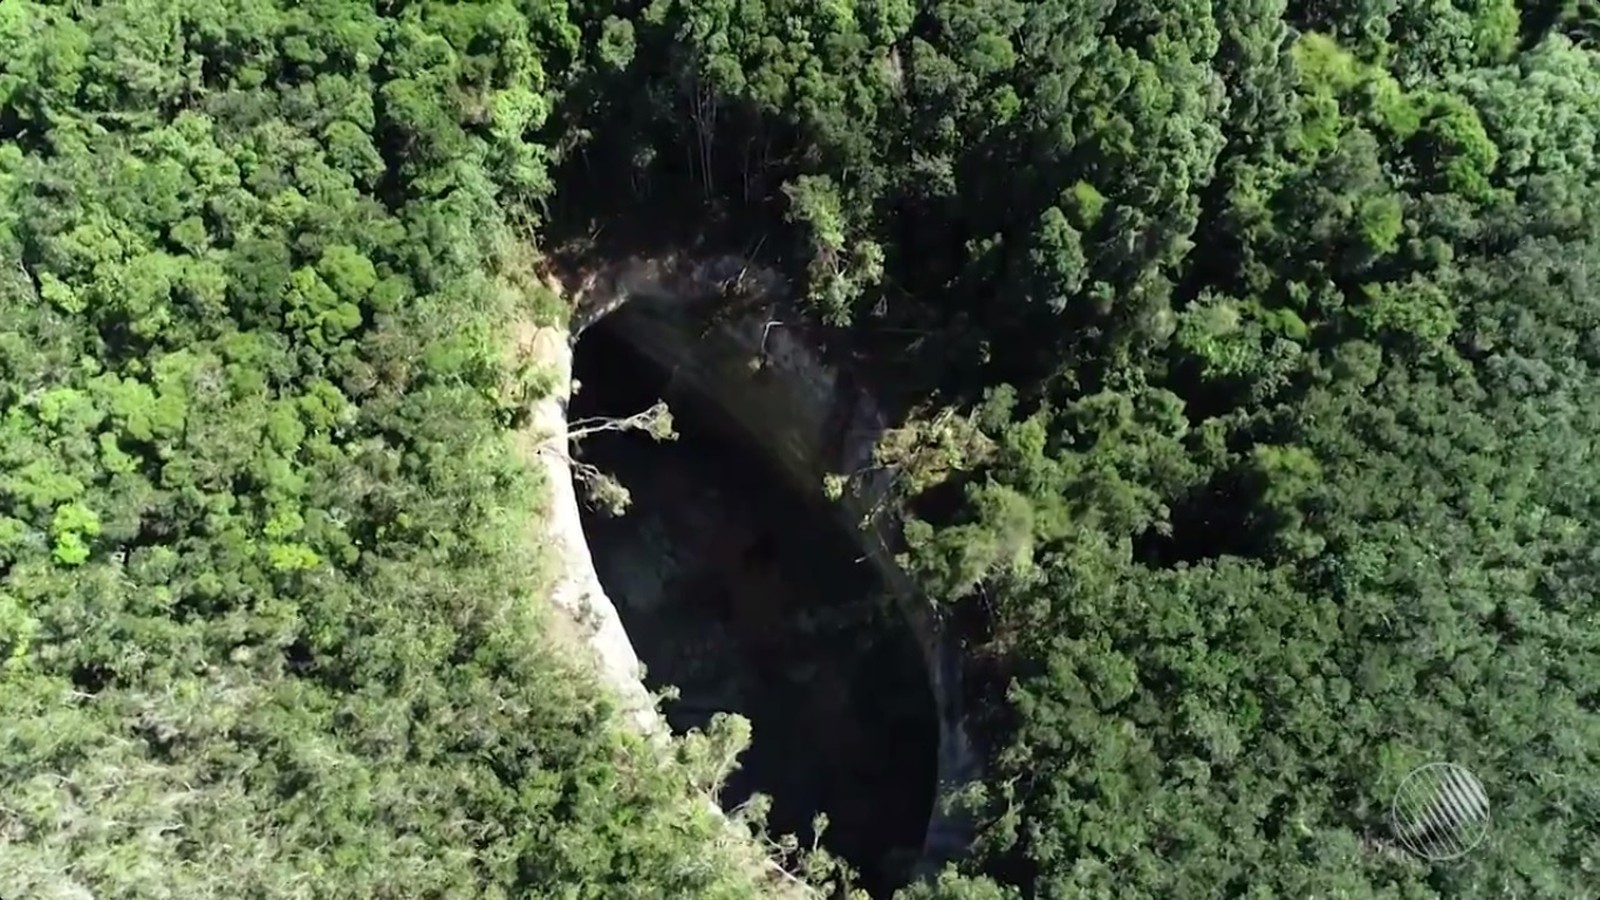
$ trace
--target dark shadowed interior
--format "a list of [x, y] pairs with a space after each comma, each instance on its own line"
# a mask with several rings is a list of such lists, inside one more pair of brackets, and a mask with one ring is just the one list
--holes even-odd
[[627, 513], [613, 518], [585, 503], [584, 525], [601, 581], [618, 609], [654, 688], [674, 684], [681, 694], [664, 708], [676, 732], [704, 725], [718, 711], [738, 712], [752, 722], [753, 742], [719, 799], [730, 810], [757, 792], [771, 796], [770, 832], [795, 834], [808, 843], [813, 815], [825, 812], [829, 823], [821, 844], [861, 872], [865, 887], [882, 896], [904, 881], [924, 836], [936, 774], [937, 731], [933, 703], [917, 648], [859, 549], [817, 497], [805, 498], [783, 481], [752, 443], [704, 399], [674, 388], [668, 375], [625, 343], [604, 321], [588, 330], [578, 344], [574, 373], [579, 384], [568, 417], [627, 416], [665, 397], [672, 409], [679, 439], [660, 443], [641, 433], [590, 434], [575, 450], [577, 456], [619, 480], [632, 494]]

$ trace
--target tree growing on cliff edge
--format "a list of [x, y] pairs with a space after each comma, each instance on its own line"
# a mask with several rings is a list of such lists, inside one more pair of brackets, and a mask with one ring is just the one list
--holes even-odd
[[[640, 431], [656, 441], [673, 440], [677, 437], [670, 409], [664, 401], [658, 401], [649, 408], [625, 417], [591, 417], [569, 423], [566, 438], [571, 451], [552, 447], [547, 440], [541, 451], [559, 453], [572, 471], [574, 477], [585, 489], [588, 500], [608, 515], [619, 516], [626, 512], [631, 502], [631, 493], [619, 480], [578, 457], [582, 440], [595, 433]], [[573, 392], [581, 387], [575, 380]]]

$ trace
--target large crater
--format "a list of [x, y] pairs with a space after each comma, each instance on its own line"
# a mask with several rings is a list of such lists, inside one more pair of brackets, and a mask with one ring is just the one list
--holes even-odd
[[[603, 676], [645, 732], [694, 727], [719, 710], [736, 711], [753, 720], [753, 744], [720, 801], [731, 806], [755, 790], [773, 797], [772, 829], [805, 835], [814, 812], [830, 817], [824, 844], [854, 864], [878, 897], [909, 876], [927, 876], [966, 848], [969, 826], [940, 800], [979, 775], [960, 706], [961, 643], [895, 564], [896, 518], [887, 492], [895, 475], [872, 464], [872, 451], [889, 419], [849, 364], [827, 361], [800, 315], [786, 305], [783, 279], [732, 257], [697, 261], [627, 259], [568, 283], [576, 311], [568, 329], [545, 328], [530, 334], [532, 356], [569, 388], [577, 354], [579, 391], [561, 390], [533, 407], [533, 428], [559, 447], [565, 440], [568, 418], [632, 414], [664, 396], [674, 408], [681, 440], [658, 444], [641, 435], [590, 434], [575, 453], [620, 478], [633, 493], [631, 512], [615, 520], [580, 511], [564, 452], [541, 452], [554, 491], [548, 535], [562, 570], [551, 600], [593, 626], [588, 640]], [[662, 720], [650, 704], [642, 669], [654, 687], [672, 684], [682, 692]], [[824, 476], [855, 473], [841, 499], [822, 497]]]
[[816, 500], [798, 493], [721, 410], [629, 344], [623, 326], [640, 312], [624, 309], [588, 330], [577, 345], [573, 372], [580, 387], [568, 409], [572, 419], [627, 416], [665, 397], [674, 413], [679, 439], [661, 444], [638, 432], [595, 433], [576, 449], [581, 458], [619, 480], [631, 492], [631, 505], [621, 517], [587, 506], [582, 521], [601, 584], [620, 614], [653, 689], [674, 686], [679, 694], [663, 708], [675, 732], [704, 726], [715, 712], [734, 711], [751, 720], [754, 740], [718, 800], [731, 809], [758, 791], [772, 798], [769, 828], [809, 840], [813, 814], [829, 817], [822, 843], [862, 873], [864, 886], [881, 897], [906, 880], [920, 852], [937, 782], [938, 719], [915, 639], [851, 538]]

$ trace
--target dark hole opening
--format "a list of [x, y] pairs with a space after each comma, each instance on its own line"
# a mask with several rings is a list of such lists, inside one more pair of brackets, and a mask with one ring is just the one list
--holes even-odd
[[658, 443], [642, 433], [589, 434], [574, 454], [620, 481], [632, 494], [627, 513], [613, 518], [585, 503], [584, 527], [601, 581], [618, 609], [653, 686], [675, 685], [681, 696], [664, 707], [676, 732], [705, 725], [717, 711], [738, 712], [752, 722], [752, 743], [718, 800], [730, 810], [758, 791], [773, 798], [767, 827], [774, 836], [792, 833], [809, 845], [813, 815], [825, 812], [829, 823], [820, 843], [861, 874], [861, 887], [882, 898], [907, 881], [926, 830], [937, 773], [937, 726], [935, 709], [918, 649], [857, 546], [817, 498], [797, 492], [706, 398], [696, 396], [625, 342], [605, 320], [587, 330], [577, 347], [573, 373], [580, 386], [569, 407], [569, 419], [627, 416], [665, 398], [672, 409], [678, 440]]

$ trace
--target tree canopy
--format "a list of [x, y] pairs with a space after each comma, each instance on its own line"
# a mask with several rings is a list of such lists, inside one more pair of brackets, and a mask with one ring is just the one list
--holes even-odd
[[506, 438], [510, 412], [497, 330], [531, 306], [520, 226], [549, 187], [545, 146], [532, 137], [555, 96], [546, 61], [571, 50], [577, 35], [560, 8], [536, 3], [413, 3], [387, 14], [364, 2], [167, 2], [0, 4], [0, 582], [0, 893], [7, 897], [739, 897], [755, 887], [710, 849], [721, 837], [682, 766], [623, 732], [600, 691], [546, 641], [539, 561], [524, 535], [541, 490]]
[[[1267, 0], [633, 0], [6, 2], [0, 5], [0, 654], [0, 893], [30, 895], [734, 897], [758, 888], [704, 853], [716, 825], [686, 811], [694, 773], [627, 738], [599, 693], [543, 637], [537, 565], [522, 548], [538, 487], [511, 449], [500, 334], [530, 307], [537, 247], [606, 225], [666, 241], [732, 232], [793, 273], [806, 309], [910, 409], [904, 430], [928, 445], [903, 482], [905, 568], [965, 637], [985, 778], [967, 792], [978, 828], [971, 855], [903, 900], [1099, 897], [1589, 897], [1600, 891], [1600, 401], [1600, 99], [1600, 9], [1583, 2]], [[1430, 866], [1391, 849], [1387, 802], [1406, 771], [1442, 758], [1476, 771], [1496, 806], [1488, 840], [1456, 865]]]
[[[964, 2], [838, 4], [656, 0], [640, 16], [609, 6], [606, 33], [628, 33], [633, 59], [570, 115], [598, 149], [572, 172], [630, 167], [635, 198], [693, 196], [759, 223], [804, 286], [813, 310], [874, 359], [881, 378], [962, 415], [983, 444], [937, 442], [939, 477], [908, 479], [907, 565], [968, 634], [990, 768], [978, 791], [979, 838], [966, 873], [1028, 896], [1587, 896], [1600, 884], [1595, 853], [1600, 641], [1595, 522], [1599, 304], [1587, 273], [1598, 247], [1593, 11], [1480, 4]], [[1492, 839], [1457, 867], [1430, 867], [1386, 851], [1388, 799], [1407, 770], [1433, 759], [1457, 760], [1486, 778], [1497, 806]], [[944, 895], [989, 897], [994, 890], [951, 880]]]

